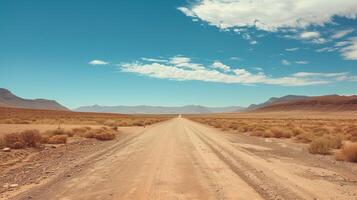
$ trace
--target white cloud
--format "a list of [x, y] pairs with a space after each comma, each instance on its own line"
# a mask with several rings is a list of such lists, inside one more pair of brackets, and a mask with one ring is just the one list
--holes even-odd
[[226, 72], [230, 71], [230, 67], [218, 61], [215, 61], [212, 65], [213, 68], [220, 69]]
[[297, 47], [295, 48], [288, 48], [284, 50], [289, 51], [291, 52], [299, 50], [299, 48]]
[[186, 57], [182, 56], [177, 56], [170, 58], [170, 59], [168, 63], [173, 65], [179, 68], [183, 68], [194, 69], [201, 69], [205, 68], [200, 64], [194, 63], [191, 62], [191, 58]]
[[191, 6], [178, 8], [181, 12], [190, 17], [197, 18], [221, 29], [234, 28], [243, 28], [252, 27], [266, 31], [277, 31], [283, 29], [299, 29], [306, 28], [310, 26], [321, 26], [332, 22], [333, 17], [338, 16], [353, 19], [357, 17], [357, 0], [270, 0], [200, 0]]
[[251, 43], [249, 44], [254, 45], [258, 43], [258, 42], [254, 40], [253, 40], [249, 42]]
[[318, 44], [322, 44], [327, 42], [327, 40], [321, 37], [320, 33], [316, 31], [304, 31], [306, 32], [301, 32], [298, 37], [299, 39], [304, 40], [310, 41], [310, 42]]
[[347, 41], [339, 41], [341, 42], [337, 42], [335, 45], [335, 47], [342, 47], [347, 45], [350, 43]]
[[189, 9], [185, 7], [179, 7], [178, 10], [179, 10], [185, 14], [187, 16], [191, 17], [195, 17], [195, 13], [193, 12]]
[[[180, 81], [188, 81], [188, 80], [212, 82], [225, 83], [250, 84], [263, 84], [287, 86], [299, 86], [310, 85], [325, 84], [333, 81], [337, 81], [337, 75], [330, 74], [301, 72], [281, 77], [273, 77], [265, 74], [261, 71], [254, 73], [242, 68], [233, 68], [217, 61], [216, 64], [211, 64], [216, 66], [216, 68], [212, 68], [212, 66], [206, 67], [200, 64], [191, 63], [191, 59], [189, 58], [185, 62], [172, 62], [164, 63], [150, 62], [140, 63], [142, 62], [124, 63], [119, 65], [121, 71], [124, 72], [133, 73], [154, 78], [175, 80]], [[199, 68], [184, 68], [180, 66], [183, 63], [187, 65], [193, 64], [202, 66]], [[171, 58], [171, 60], [178, 60]], [[343, 73], [344, 76], [348, 74]], [[343, 74], [341, 73], [334, 73], [337, 74]]]
[[94, 65], [107, 65], [110, 63], [105, 61], [99, 60], [93, 60], [89, 62], [89, 64]]
[[299, 72], [292, 75], [295, 77], [302, 77], [300, 78], [305, 77], [338, 77], [345, 76], [349, 73], [345, 72], [337, 73], [322, 73], [306, 72]]
[[168, 62], [168, 60], [160, 59], [151, 58], [147, 58], [143, 57], [144, 58], [140, 58], [145, 61], [156, 62]]
[[338, 39], [342, 38], [347, 35], [353, 32], [355, 30], [353, 29], [347, 29], [345, 30], [337, 31], [335, 34], [330, 37], [333, 39]]
[[345, 58], [343, 59], [350, 60], [357, 60], [357, 37], [352, 37], [354, 38], [350, 38], [348, 41], [349, 44], [348, 45], [344, 47], [340, 50], [342, 55]]
[[303, 39], [309, 40], [311, 39], [315, 39], [320, 37], [320, 33], [315, 31], [311, 31], [309, 32], [304, 32], [300, 33], [300, 38]]
[[320, 53], [323, 52], [333, 52], [338, 50], [338, 48], [334, 47], [326, 47], [318, 49], [315, 51]]
[[308, 61], [297, 61], [294, 63], [299, 64], [308, 64]]
[[284, 65], [288, 65], [287, 66], [292, 64], [287, 60], [283, 59], [285, 60], [283, 60], [280, 62]]

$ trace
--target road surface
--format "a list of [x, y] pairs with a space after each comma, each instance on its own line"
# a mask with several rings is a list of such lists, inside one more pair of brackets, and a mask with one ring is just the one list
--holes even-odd
[[[118, 142], [113, 146], [103, 149], [104, 153], [90, 160], [85, 161], [87, 165], [79, 170], [74, 169], [70, 176], [60, 176], [42, 185], [30, 188], [12, 199], [28, 199], [45, 200], [49, 199], [70, 200], [95, 199], [131, 199], [135, 200], [148, 199], [232, 199], [236, 200], [277, 199], [357, 199], [356, 193], [357, 189], [356, 182], [349, 180], [342, 185], [335, 172], [327, 169], [301, 165], [290, 160], [277, 157], [266, 157], [261, 153], [253, 152], [265, 151], [266, 147], [255, 146], [251, 144], [237, 145], [226, 139], [220, 131], [178, 116], [173, 119], [151, 126], [140, 132]], [[255, 151], [250, 151], [243, 147], [255, 148]]]

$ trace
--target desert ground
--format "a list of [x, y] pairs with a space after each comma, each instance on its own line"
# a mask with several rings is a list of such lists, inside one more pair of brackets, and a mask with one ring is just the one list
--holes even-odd
[[[108, 140], [73, 136], [64, 144], [44, 144], [38, 148], [15, 149], [10, 152], [1, 152], [0, 199], [103, 199], [294, 199], [357, 199], [357, 163], [335, 160], [334, 152], [339, 150], [331, 149], [331, 154], [323, 155], [309, 153], [309, 144], [298, 142], [291, 138], [257, 137], [243, 132], [239, 133], [230, 129], [216, 128], [204, 122], [198, 123], [202, 120], [220, 122], [216, 115], [211, 116], [167, 116], [150, 125], [142, 126], [117, 126], [114, 139]], [[45, 131], [58, 125], [24, 124], [17, 127], [16, 131], [21, 131], [27, 126]], [[115, 122], [111, 121], [110, 125], [101, 124], [93, 125], [91, 129], [109, 130]], [[354, 119], [344, 119], [340, 122], [347, 126], [354, 125]], [[64, 124], [63, 128], [69, 130], [83, 125]], [[273, 119], [275, 125], [286, 119]], [[2, 124], [0, 127], [11, 127], [15, 124]], [[327, 119], [315, 119], [317, 124]], [[243, 118], [235, 116], [234, 120], [238, 121]]]

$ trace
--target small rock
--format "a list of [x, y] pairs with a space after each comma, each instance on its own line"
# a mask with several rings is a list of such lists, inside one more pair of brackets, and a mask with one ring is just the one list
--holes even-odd
[[9, 184], [7, 183], [3, 185], [3, 188], [9, 188]]
[[15, 188], [19, 186], [18, 184], [12, 184], [8, 186], [11, 188]]
[[6, 147], [7, 148], [3, 148], [2, 151], [5, 152], [10, 152], [12, 150], [10, 148]]

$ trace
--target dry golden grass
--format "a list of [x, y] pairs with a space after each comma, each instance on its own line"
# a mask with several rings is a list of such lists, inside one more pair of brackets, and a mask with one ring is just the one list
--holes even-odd
[[327, 139], [325, 138], [319, 138], [315, 140], [313, 140], [308, 149], [310, 153], [315, 154], [320, 154], [325, 155], [329, 154], [329, 143]]
[[5, 135], [3, 139], [3, 144], [4, 146], [16, 149], [24, 148], [29, 147], [36, 147], [41, 143], [42, 139], [41, 135], [40, 135], [39, 131], [35, 130], [28, 130], [18, 133], [13, 133]]
[[324, 113], [320, 119], [319, 116], [314, 116], [310, 118], [304, 118], [290, 117], [286, 116], [282, 118], [262, 116], [256, 117], [250, 117], [247, 115], [241, 118], [227, 115], [208, 115], [204, 116], [200, 115], [193, 116], [189, 116], [189, 118], [195, 121], [228, 131], [231, 133], [244, 133], [253, 136], [268, 138], [292, 138], [293, 141], [310, 144], [309, 149], [310, 153], [327, 154], [333, 149], [337, 149], [341, 148], [343, 142], [346, 141], [357, 142], [357, 119], [346, 116], [342, 117], [341, 115], [335, 118], [331, 117], [326, 117]]
[[50, 136], [47, 140], [46, 143], [51, 144], [63, 144], [67, 143], [67, 137], [69, 136], [65, 135], [52, 135], [54, 136]]
[[350, 144], [345, 144], [339, 152], [338, 151], [336, 155], [335, 154], [336, 160], [340, 160], [352, 162], [357, 162], [357, 143], [348, 143]]
[[111, 130], [107, 128], [102, 128], [100, 129], [96, 129], [90, 130], [81, 135], [86, 138], [94, 138], [100, 140], [111, 140], [115, 139], [116, 135], [115, 133], [116, 131]]

